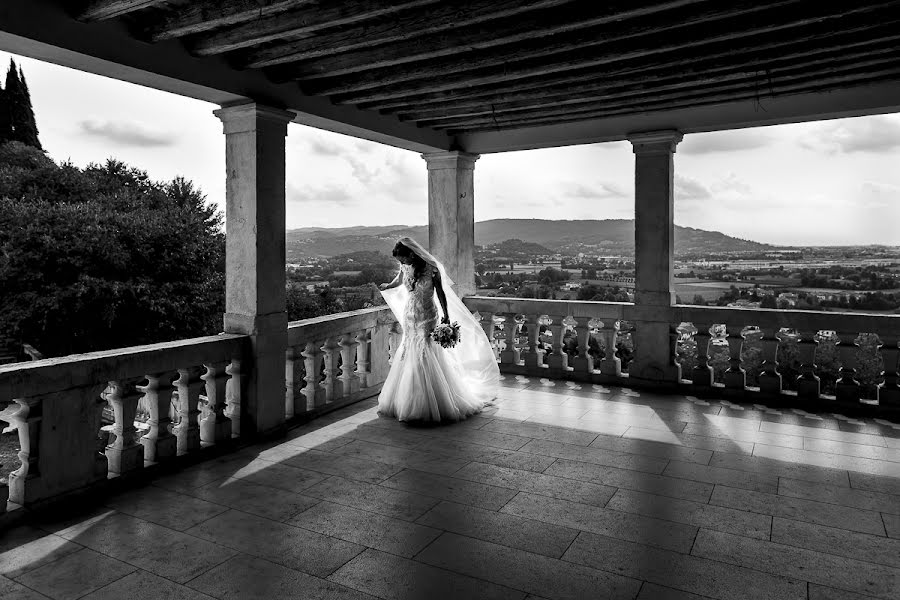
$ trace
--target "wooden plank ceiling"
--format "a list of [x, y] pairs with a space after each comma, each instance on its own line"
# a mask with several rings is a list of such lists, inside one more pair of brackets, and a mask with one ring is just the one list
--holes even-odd
[[72, 3], [71, 14], [83, 21], [121, 19], [136, 38], [158, 44], [176, 39], [197, 56], [222, 56], [236, 69], [260, 69], [274, 82], [296, 82], [304, 94], [328, 97], [335, 104], [356, 106], [454, 135], [483, 131], [499, 131], [821, 91], [900, 79], [900, 1], [827, 2], [820, 0], [473, 0], [457, 2], [422, 0], [97, 0]]

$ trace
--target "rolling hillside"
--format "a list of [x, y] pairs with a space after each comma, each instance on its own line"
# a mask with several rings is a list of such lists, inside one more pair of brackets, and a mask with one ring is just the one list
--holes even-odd
[[[530, 219], [498, 219], [475, 223], [476, 243], [480, 245], [496, 244], [513, 238], [541, 245], [554, 251], [573, 250], [579, 246], [586, 245], [624, 252], [634, 251], [634, 220], [575, 220], [561, 221]], [[288, 260], [293, 261], [312, 256], [330, 256], [363, 250], [377, 250], [388, 254], [398, 237], [409, 236], [427, 244], [427, 226], [395, 226], [325, 228], [304, 228], [287, 231]], [[768, 245], [732, 237], [716, 232], [676, 226], [675, 231], [676, 253], [746, 251], [760, 251], [772, 248]]]

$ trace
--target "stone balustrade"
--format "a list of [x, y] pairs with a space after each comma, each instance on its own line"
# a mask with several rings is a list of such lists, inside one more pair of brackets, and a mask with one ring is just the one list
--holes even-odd
[[[6, 508], [6, 495], [15, 505], [32, 505], [87, 488], [106, 480], [142, 470], [145, 466], [166, 462], [228, 440], [239, 433], [243, 377], [242, 367], [246, 354], [246, 335], [220, 335], [0, 366], [0, 400], [5, 407], [0, 418], [18, 429], [20, 466], [9, 475], [8, 487], [0, 484], [0, 514]], [[102, 428], [101, 417], [105, 407], [112, 408], [113, 424]], [[139, 406], [147, 417], [145, 423], [135, 422]]]
[[[0, 419], [16, 428], [20, 441], [19, 466], [10, 475], [8, 485], [0, 483], [0, 516], [6, 509], [8, 499], [12, 504], [32, 507], [101, 485], [103, 481], [145, 473], [149, 467], [202, 459], [204, 449], [241, 437], [242, 403], [251, 374], [250, 336], [229, 334], [206, 337], [0, 366]], [[379, 393], [389, 370], [390, 352], [399, 339], [399, 329], [388, 307], [378, 307], [289, 323], [285, 368], [285, 420], [308, 418]]]
[[387, 306], [382, 306], [298, 321], [289, 323], [285, 375], [286, 382], [285, 411], [286, 418], [309, 417], [377, 394], [388, 374], [392, 336], [397, 336], [396, 321]]
[[[790, 310], [744, 309], [692, 306], [641, 306], [629, 303], [565, 301], [472, 296], [463, 301], [480, 318], [484, 329], [493, 342], [502, 372], [601, 384], [614, 383], [728, 397], [744, 400], [789, 404], [798, 407], [896, 415], [900, 410], [900, 368], [900, 316]], [[619, 342], [633, 331], [665, 323], [668, 334], [648, 348], [633, 344], [633, 365], [648, 355], [662, 356], [663, 364], [645, 370], [638, 377], [623, 364]], [[860, 383], [856, 380], [860, 335], [878, 336], [874, 346], [883, 363], [874, 398], [863, 398]], [[828, 343], [834, 344], [840, 368], [833, 395], [823, 395], [815, 363]], [[762, 354], [756, 386], [747, 385], [743, 351], [747, 335], [755, 335]], [[716, 382], [710, 361], [713, 345], [727, 351], [727, 367]], [[788, 369], [785, 344], [796, 344], [796, 376], [786, 381]], [[696, 349], [688, 369], [683, 350], [688, 339]]]

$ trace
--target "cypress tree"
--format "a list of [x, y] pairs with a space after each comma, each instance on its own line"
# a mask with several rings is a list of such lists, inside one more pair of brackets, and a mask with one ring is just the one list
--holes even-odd
[[23, 72], [20, 67], [19, 72], [21, 96], [22, 108], [21, 107], [22, 120], [16, 126], [17, 135], [22, 142], [41, 150], [43, 150], [38, 137], [38, 131], [31, 101], [29, 89]]
[[12, 133], [10, 115], [10, 110], [6, 93], [1, 84], [0, 86], [0, 145], [12, 139]]
[[8, 111], [11, 132], [10, 139], [41, 149], [34, 115], [26, 82], [12, 59], [6, 77], [5, 94]]

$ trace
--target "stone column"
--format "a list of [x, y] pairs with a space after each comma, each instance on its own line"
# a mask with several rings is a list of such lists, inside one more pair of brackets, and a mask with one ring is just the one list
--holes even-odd
[[285, 368], [284, 363], [287, 344], [287, 321], [285, 299], [285, 140], [288, 124], [296, 115], [284, 110], [248, 103], [213, 111], [223, 122], [226, 139], [226, 310], [224, 321], [225, 332], [250, 335], [252, 355], [247, 363], [242, 362], [242, 371], [247, 378], [246, 397], [242, 399], [243, 434], [259, 434], [276, 431], [284, 426]]
[[446, 267], [448, 276], [455, 282], [454, 289], [460, 297], [475, 293], [474, 244], [474, 163], [480, 156], [457, 151], [423, 154], [428, 169], [429, 249]]
[[675, 296], [672, 283], [674, 264], [674, 157], [676, 145], [683, 139], [679, 131], [656, 131], [629, 135], [635, 155], [635, 262], [636, 272], [634, 301], [642, 320], [636, 322], [635, 340], [635, 358], [629, 370], [631, 377], [656, 382], [677, 382], [680, 377], [680, 370], [672, 355], [669, 342], [671, 311]]

